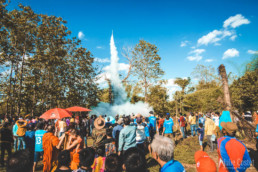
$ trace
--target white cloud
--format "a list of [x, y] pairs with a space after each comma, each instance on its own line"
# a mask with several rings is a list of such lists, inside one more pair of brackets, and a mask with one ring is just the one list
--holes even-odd
[[250, 54], [258, 54], [258, 51], [250, 50], [248, 50], [247, 53]]
[[239, 51], [234, 48], [232, 48], [227, 50], [226, 50], [223, 55], [222, 59], [224, 59], [231, 58], [239, 56]]
[[94, 59], [95, 62], [102, 63], [109, 63], [111, 61], [107, 58], [103, 58], [105, 59], [96, 57]]
[[103, 49], [103, 47], [102, 46], [98, 46], [95, 48], [99, 49]]
[[186, 58], [190, 61], [200, 61], [203, 57], [200, 55], [205, 52], [205, 49], [196, 49], [189, 52], [189, 54], [193, 54], [189, 56]]
[[180, 47], [184, 47], [188, 45], [189, 43], [189, 41], [185, 40], [187, 41], [181, 41]]
[[231, 36], [235, 34], [234, 31], [222, 30], [213, 30], [213, 31], [209, 33], [206, 35], [205, 35], [198, 39], [197, 44], [198, 42], [198, 46], [212, 44], [216, 45], [220, 45], [221, 44], [217, 43], [226, 37]]
[[176, 91], [180, 90], [180, 87], [176, 84], [174, 83], [175, 79], [173, 78], [169, 79], [166, 81], [168, 82], [162, 85], [167, 88], [168, 92], [167, 93], [169, 96], [169, 100], [173, 100], [173, 98], [172, 94]]
[[192, 51], [188, 54], [201, 54], [206, 51], [205, 50], [205, 49], [196, 49]]
[[230, 37], [230, 40], [234, 41], [236, 39], [237, 35], [234, 35]]
[[79, 31], [78, 36], [79, 39], [83, 39], [85, 35], [84, 34], [82, 31]]
[[225, 28], [230, 27], [235, 28], [240, 26], [244, 24], [249, 24], [250, 22], [250, 21], [240, 14], [237, 14], [237, 15], [229, 17], [228, 19], [224, 21], [223, 27]]
[[215, 60], [213, 59], [206, 59], [205, 62], [209, 62], [207, 63], [212, 62]]

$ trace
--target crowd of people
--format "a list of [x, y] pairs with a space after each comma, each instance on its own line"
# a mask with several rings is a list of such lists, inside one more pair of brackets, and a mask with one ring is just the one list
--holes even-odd
[[[236, 124], [232, 122], [220, 122], [220, 112], [210, 113], [194, 113], [190, 112], [188, 115], [180, 114], [179, 118], [173, 118], [168, 112], [164, 117], [156, 115], [152, 110], [148, 115], [117, 115], [113, 118], [109, 116], [84, 115], [67, 118], [52, 120], [47, 120], [29, 117], [23, 118], [7, 117], [2, 121], [1, 136], [1, 165], [6, 167], [7, 172], [33, 172], [37, 170], [38, 162], [42, 161], [43, 165], [43, 172], [104, 172], [143, 172], [148, 171], [146, 156], [148, 153], [160, 166], [160, 172], [184, 172], [185, 170], [182, 164], [174, 159], [174, 152], [176, 145], [180, 143], [179, 138], [198, 137], [201, 150], [195, 153], [196, 167], [197, 171], [213, 172], [217, 171], [217, 166], [220, 171], [245, 171], [252, 164], [249, 154], [245, 145], [235, 137], [238, 128]], [[211, 152], [217, 149], [219, 160], [219, 165], [215, 163], [204, 150], [203, 143], [205, 136]], [[176, 122], [180, 128], [180, 136], [176, 135]], [[6, 150], [8, 154], [8, 158], [6, 163], [4, 157]], [[257, 124], [256, 135], [258, 141], [258, 126]], [[190, 126], [191, 133], [188, 133], [187, 126]], [[93, 141], [89, 145], [89, 137]]]

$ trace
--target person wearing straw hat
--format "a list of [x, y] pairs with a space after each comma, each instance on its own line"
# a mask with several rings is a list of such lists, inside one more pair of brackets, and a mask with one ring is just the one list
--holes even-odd
[[106, 139], [106, 129], [104, 128], [105, 126], [105, 119], [100, 116], [99, 117], [95, 119], [94, 123], [94, 127], [95, 127], [92, 132], [93, 143], [93, 147], [95, 148], [101, 145], [102, 145], [103, 141]]
[[219, 172], [234, 171], [246, 171], [246, 169], [250, 167], [251, 161], [251, 159], [248, 152], [246, 147], [242, 142], [235, 138], [236, 130], [237, 132], [238, 128], [236, 124], [231, 122], [222, 122], [221, 124], [222, 128], [222, 132], [225, 136], [218, 139], [218, 146], [219, 166]]

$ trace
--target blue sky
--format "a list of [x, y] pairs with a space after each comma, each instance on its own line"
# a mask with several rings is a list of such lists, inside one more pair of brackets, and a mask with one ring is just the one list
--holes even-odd
[[[83, 45], [91, 51], [96, 58], [105, 59], [110, 57], [109, 44], [111, 34], [113, 29], [116, 46], [118, 49], [121, 63], [126, 63], [121, 54], [122, 46], [134, 46], [142, 39], [154, 44], [159, 48], [159, 53], [162, 58], [161, 67], [165, 72], [164, 79], [173, 79], [177, 77], [189, 77], [191, 73], [197, 64], [211, 65], [216, 68], [223, 63], [228, 71], [237, 74], [237, 70], [230, 63], [230, 61], [238, 64], [239, 66], [250, 59], [254, 52], [258, 50], [258, 0], [252, 0], [169, 0], [165, 1], [159, 0], [154, 1], [150, 0], [46, 0], [12, 0], [9, 9], [15, 8], [19, 2], [25, 5], [30, 5], [35, 12], [45, 14], [59, 16], [68, 22], [68, 27], [72, 32], [72, 36], [78, 36], [79, 31], [84, 34], [81, 37]], [[106, 66], [109, 63], [100, 63], [100, 65]]]

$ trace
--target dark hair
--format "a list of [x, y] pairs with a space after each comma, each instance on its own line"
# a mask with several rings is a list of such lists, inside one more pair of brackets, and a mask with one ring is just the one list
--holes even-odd
[[39, 122], [37, 125], [37, 129], [41, 129], [40, 130], [44, 129], [44, 122]]
[[106, 130], [106, 135], [110, 137], [112, 137], [112, 130], [113, 129], [109, 128], [107, 129]]
[[129, 117], [125, 117], [124, 119], [124, 123], [125, 125], [129, 125], [130, 123], [130, 118]]
[[215, 115], [216, 113], [219, 117], [220, 115], [220, 113], [219, 112], [215, 112]]
[[52, 132], [52, 134], [55, 130], [55, 126], [53, 125], [49, 125], [47, 128], [48, 133], [49, 132]]
[[95, 150], [92, 148], [84, 148], [86, 149], [82, 149], [79, 153], [79, 156], [80, 164], [78, 165], [83, 166], [89, 168], [91, 168], [92, 163], [93, 164], [95, 156]]
[[77, 135], [78, 136], [80, 134], [78, 130], [76, 129], [71, 129], [70, 132], [71, 135]]
[[106, 172], [121, 172], [122, 170], [122, 164], [120, 160], [118, 155], [116, 154], [110, 154], [110, 155], [106, 157], [105, 164]]
[[60, 152], [58, 156], [58, 166], [61, 167], [62, 166], [69, 167], [70, 161], [71, 163], [70, 152], [67, 150], [63, 150], [65, 151]]
[[203, 128], [203, 123], [199, 123], [199, 127]]
[[100, 146], [96, 148], [96, 152], [98, 156], [102, 156], [102, 158], [105, 154], [105, 147], [104, 146]]
[[3, 125], [4, 128], [6, 128], [11, 124], [9, 122], [5, 122]]
[[27, 127], [27, 130], [32, 131], [34, 130], [34, 124], [30, 123]]
[[126, 168], [126, 172], [142, 172], [147, 171], [147, 163], [144, 154], [140, 149], [133, 147], [134, 148], [129, 148], [129, 149], [125, 151], [123, 158], [125, 167]]
[[9, 172], [31, 172], [33, 167], [33, 153], [28, 150], [19, 150], [11, 155], [8, 160], [7, 165], [6, 171]]

